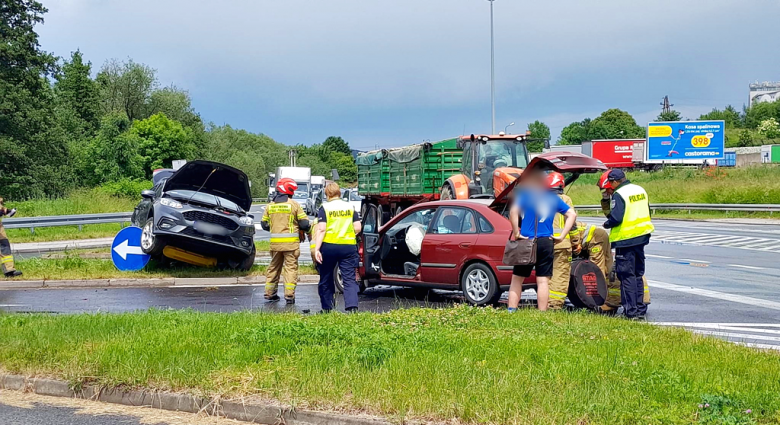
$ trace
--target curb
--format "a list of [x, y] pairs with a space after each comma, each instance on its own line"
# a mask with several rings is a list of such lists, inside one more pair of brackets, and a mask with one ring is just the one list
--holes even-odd
[[269, 403], [246, 403], [240, 399], [226, 400], [193, 396], [188, 394], [172, 393], [149, 390], [135, 390], [109, 389], [91, 385], [87, 385], [75, 390], [65, 381], [46, 379], [27, 378], [19, 375], [0, 375], [0, 389], [30, 392], [40, 395], [83, 399], [108, 403], [198, 414], [202, 412], [210, 416], [218, 416], [241, 421], [266, 424], [311, 425], [335, 425], [339, 424], [358, 425], [391, 425], [390, 422], [374, 417], [300, 410], [287, 406], [282, 406]]
[[[220, 286], [264, 284], [266, 280], [265, 276], [243, 276], [237, 277], [191, 278], [156, 278], [136, 279], [114, 278], [116, 279], [68, 280], [0, 280], [0, 291], [5, 290], [53, 288], [96, 288], [165, 287], [188, 286]], [[319, 275], [299, 275], [298, 284], [310, 284], [319, 282]]]

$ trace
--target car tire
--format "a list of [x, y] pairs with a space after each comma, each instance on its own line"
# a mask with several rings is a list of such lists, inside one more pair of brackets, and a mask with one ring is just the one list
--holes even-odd
[[161, 256], [163, 251], [164, 245], [157, 236], [154, 235], [154, 217], [149, 217], [144, 225], [142, 229], [141, 242], [141, 248], [143, 252], [153, 257]]
[[453, 193], [452, 189], [449, 184], [445, 184], [441, 191], [440, 198], [442, 200], [450, 200], [454, 199]]
[[500, 297], [502, 292], [493, 271], [485, 263], [473, 263], [466, 268], [461, 277], [461, 286], [464, 296], [468, 303], [479, 306], [487, 305], [496, 303]]
[[236, 269], [240, 271], [249, 271], [254, 265], [255, 260], [256, 256], [256, 248], [257, 247], [253, 246], [251, 252], [245, 257], [241, 261]]
[[[339, 294], [344, 294], [344, 289], [342, 276], [340, 270], [337, 265], [334, 270], [334, 280], [336, 292]], [[361, 294], [365, 291], [366, 287], [365, 283], [361, 280], [358, 280], [359, 288], [358, 293]]]

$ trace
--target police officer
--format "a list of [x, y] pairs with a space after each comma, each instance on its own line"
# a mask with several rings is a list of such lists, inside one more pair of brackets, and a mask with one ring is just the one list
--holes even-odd
[[356, 271], [359, 261], [356, 236], [361, 230], [360, 217], [349, 202], [340, 199], [340, 189], [338, 184], [334, 182], [329, 182], [324, 189], [328, 202], [323, 204], [319, 210], [315, 251], [315, 260], [321, 264], [318, 290], [323, 311], [328, 312], [333, 309], [335, 288], [334, 273], [335, 267], [338, 266], [343, 280], [345, 308], [347, 312], [356, 312], [358, 308], [358, 298], [359, 288], [356, 278]]
[[[578, 232], [574, 229], [562, 239], [554, 244], [553, 267], [553, 274], [550, 280], [549, 287], [549, 295], [548, 308], [552, 310], [561, 309], [564, 305], [568, 290], [570, 279], [572, 255], [572, 243], [571, 236], [578, 237]], [[564, 194], [565, 183], [563, 174], [556, 172], [551, 172], [546, 176], [548, 188], [553, 191], [571, 208], [573, 208], [573, 203], [570, 197]], [[559, 238], [564, 227], [565, 223], [565, 216], [557, 212], [553, 224], [553, 238]]]
[[[605, 272], [605, 277], [607, 281], [608, 295], [604, 306], [601, 307], [602, 312], [608, 313], [615, 312], [621, 304], [621, 294], [620, 290], [621, 284], [614, 270], [614, 262], [611, 249], [608, 249], [609, 255], [605, 256], [607, 263], [607, 268]], [[597, 185], [602, 194], [601, 205], [603, 214], [608, 218], [611, 208], [611, 197], [614, 191], [609, 182], [609, 175], [610, 171], [606, 171], [601, 175]], [[651, 302], [650, 290], [648, 285], [646, 276], [642, 276], [644, 291], [643, 298], [644, 304], [649, 305]], [[608, 240], [608, 235], [601, 229], [596, 229], [596, 233], [594, 237], [599, 240]], [[605, 245], [609, 248], [609, 242]]]
[[[5, 277], [14, 277], [21, 276], [23, 273], [15, 269], [14, 264], [14, 260], [12, 254], [11, 246], [1, 222], [0, 223], [0, 266]], [[12, 217], [16, 212], [15, 208], [10, 210], [5, 207], [3, 202], [3, 198], [0, 198], [0, 217], [5, 216]]]
[[284, 280], [284, 291], [287, 304], [294, 304], [298, 270], [298, 259], [300, 255], [300, 230], [307, 231], [311, 228], [308, 219], [300, 204], [290, 199], [298, 186], [294, 180], [284, 177], [277, 182], [275, 198], [265, 209], [261, 222], [262, 229], [270, 232], [270, 243], [271, 261], [266, 273], [265, 299], [269, 301], [279, 301], [277, 291], [280, 275]]
[[647, 307], [643, 299], [643, 278], [645, 271], [645, 259], [644, 248], [649, 242], [650, 236], [654, 229], [650, 216], [649, 199], [645, 190], [640, 186], [630, 183], [622, 170], [612, 170], [607, 177], [614, 192], [611, 198], [610, 213], [603, 227], [610, 229], [610, 241], [616, 252], [616, 273], [621, 282], [621, 300], [626, 318], [644, 320], [647, 311]]

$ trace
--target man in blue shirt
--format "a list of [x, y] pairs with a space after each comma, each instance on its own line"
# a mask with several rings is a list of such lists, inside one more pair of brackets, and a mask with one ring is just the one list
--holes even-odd
[[[537, 307], [543, 311], [547, 310], [549, 298], [549, 281], [553, 271], [554, 242], [559, 242], [569, 233], [576, 221], [577, 213], [555, 194], [547, 190], [543, 174], [536, 173], [532, 176], [524, 176], [527, 180], [518, 192], [514, 203], [510, 210], [510, 219], [513, 229], [511, 240], [533, 238], [537, 238], [536, 264], [521, 266], [514, 266], [509, 294], [508, 307], [510, 312], [515, 311], [518, 306], [522, 291], [522, 284], [530, 275], [532, 270], [536, 269], [537, 294]], [[566, 220], [559, 237], [554, 239], [553, 223], [556, 213], [564, 214]]]

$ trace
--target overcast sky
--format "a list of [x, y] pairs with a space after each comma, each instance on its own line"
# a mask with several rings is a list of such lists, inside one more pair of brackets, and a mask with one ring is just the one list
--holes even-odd
[[[328, 135], [341, 135], [356, 149], [394, 146], [490, 131], [490, 73], [489, 2], [485, 0], [154, 0], [41, 0], [49, 11], [38, 30], [43, 48], [62, 57], [79, 48], [96, 70], [109, 58], [133, 59], [156, 68], [162, 85], [173, 84], [190, 92], [195, 108], [206, 121], [264, 133], [286, 144], [322, 142]], [[687, 119], [728, 103], [740, 108], [748, 99], [748, 83], [757, 80], [780, 80], [780, 38], [772, 25], [780, 14], [780, 2], [776, 0], [495, 0], [497, 132], [512, 121], [521, 132], [536, 118], [550, 125], [555, 138], [564, 126], [614, 107], [629, 111], [641, 126], [659, 114], [661, 98], [666, 94]]]

